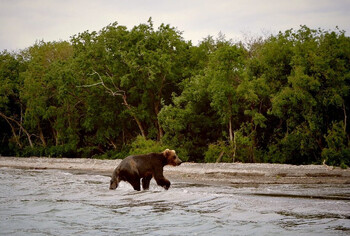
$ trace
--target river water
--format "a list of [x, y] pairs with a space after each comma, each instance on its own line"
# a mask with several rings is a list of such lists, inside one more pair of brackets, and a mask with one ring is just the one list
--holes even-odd
[[168, 192], [158, 187], [152, 179], [150, 190], [137, 192], [126, 182], [121, 182], [117, 190], [108, 190], [110, 177], [98, 175], [76, 174], [59, 170], [26, 170], [6, 168], [0, 168], [0, 235], [7, 235], [350, 235], [350, 185], [268, 185], [246, 186], [226, 186], [204, 185], [172, 181], [172, 185]]

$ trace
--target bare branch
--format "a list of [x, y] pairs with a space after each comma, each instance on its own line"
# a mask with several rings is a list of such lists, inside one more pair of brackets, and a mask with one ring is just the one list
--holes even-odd
[[123, 104], [130, 112], [137, 124], [141, 132], [142, 137], [146, 137], [145, 132], [142, 125], [141, 121], [137, 118], [136, 114], [131, 110], [133, 110], [131, 106], [128, 104], [127, 100], [127, 96], [125, 91], [120, 89], [114, 82], [111, 76], [107, 73], [106, 73], [109, 79], [110, 77], [111, 81], [111, 82], [115, 90], [114, 92], [110, 87], [107, 86], [101, 76], [97, 71], [93, 70], [93, 73], [89, 75], [93, 76], [93, 75], [97, 74], [98, 77], [100, 81], [100, 82], [89, 85], [76, 86], [79, 87], [90, 87], [102, 85], [106, 90], [107, 93], [113, 96], [121, 96], [123, 100]]
[[[12, 129], [13, 127], [10, 123], [9, 121], [13, 121], [19, 128], [23, 130], [23, 131], [27, 136], [30, 146], [33, 147], [33, 144], [30, 137], [31, 137], [31, 136], [18, 121], [12, 118], [7, 116], [4, 114], [0, 112], [0, 116], [4, 118], [11, 127]], [[15, 134], [14, 132], [13, 134]]]
[[94, 73], [91, 75], [97, 74], [101, 82], [100, 82], [103, 87], [113, 96], [117, 96], [117, 95], [121, 96], [122, 95], [117, 93], [119, 92], [114, 92], [112, 89], [105, 85], [105, 84], [102, 78], [99, 73], [94, 70]]
[[103, 84], [101, 83], [103, 82], [98, 82], [98, 83], [87, 85], [75, 86], [77, 87], [81, 88], [79, 87], [87, 88], [99, 85]]

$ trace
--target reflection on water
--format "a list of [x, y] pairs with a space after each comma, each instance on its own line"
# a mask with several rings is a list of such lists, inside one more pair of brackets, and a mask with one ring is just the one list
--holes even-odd
[[0, 168], [0, 235], [7, 235], [121, 235], [346, 235], [350, 234], [350, 185], [286, 185], [234, 186], [223, 186], [201, 185], [173, 181], [170, 189], [166, 191], [159, 187], [152, 180], [150, 190], [138, 192], [133, 190], [129, 184], [122, 182], [116, 191], [109, 190], [109, 177], [94, 175], [79, 175], [57, 170], [24, 170], [4, 168]]

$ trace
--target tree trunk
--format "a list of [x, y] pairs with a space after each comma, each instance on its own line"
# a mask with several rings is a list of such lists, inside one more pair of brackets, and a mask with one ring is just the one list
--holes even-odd
[[237, 145], [236, 142], [236, 132], [234, 132], [233, 143], [234, 147], [233, 151], [232, 162], [235, 162], [236, 154]]
[[[105, 84], [102, 78], [98, 72], [94, 71], [95, 72], [91, 75], [96, 74], [97, 74], [100, 80], [100, 82], [88, 85], [76, 86], [79, 87], [83, 87], [88, 88], [90, 87], [102, 85], [107, 91], [110, 95], [115, 96], [121, 96], [123, 100], [123, 103], [130, 112], [131, 116], [133, 117], [137, 124], [143, 138], [144, 137], [146, 140], [146, 135], [141, 122], [137, 117], [134, 112], [133, 112], [131, 107], [128, 103], [126, 94], [124, 90], [122, 90], [113, 83], [113, 79], [112, 81], [115, 91], [109, 87]], [[107, 74], [111, 79], [113, 78], [111, 76]]]
[[12, 133], [14, 137], [15, 141], [20, 148], [22, 148], [22, 144], [20, 143], [19, 136], [17, 136], [14, 128], [7, 118], [7, 117], [0, 113], [0, 116], [4, 118], [11, 128]]
[[158, 103], [156, 103], [154, 107], [156, 116], [156, 120], [157, 118], [156, 122], [157, 130], [158, 128], [157, 140], [160, 141], [164, 134], [163, 130], [160, 124], [158, 117], [158, 115], [160, 111], [159, 106], [160, 108], [160, 104]]
[[[23, 122], [23, 106], [24, 105], [20, 104], [20, 113], [21, 115], [20, 120], [20, 124], [24, 123]], [[23, 130], [19, 129], [18, 136], [20, 137], [22, 133], [22, 131]]]
[[217, 157], [216, 163], [219, 163], [221, 160], [224, 153], [224, 151], [220, 151], [222, 152], [220, 153], [218, 159]]
[[344, 133], [346, 133], [347, 123], [347, 116], [345, 103], [343, 100], [343, 105], [344, 119]]
[[54, 120], [49, 119], [51, 130], [51, 132], [55, 141], [55, 146], [58, 146], [59, 144], [58, 131], [54, 128], [54, 124], [55, 124]]
[[123, 146], [124, 146], [126, 142], [125, 139], [125, 135], [124, 126], [122, 129], [122, 138]]
[[146, 135], [143, 127], [141, 122], [140, 121], [136, 116], [132, 110], [132, 109], [128, 103], [126, 97], [126, 96], [124, 93], [122, 97], [123, 99], [123, 103], [130, 112], [130, 113], [133, 117], [137, 124], [143, 138], [144, 137], [146, 140]]
[[257, 162], [255, 160], [255, 154], [253, 144], [251, 147], [250, 145], [251, 159], [252, 163], [253, 163]]
[[159, 142], [162, 138], [164, 134], [163, 130], [159, 122], [158, 118], [157, 117], [158, 131], [158, 140]]
[[146, 135], [141, 122], [140, 121], [136, 116], [133, 116], [138, 126], [138, 127], [140, 130], [142, 137], [144, 137], [146, 140]]
[[233, 136], [232, 125], [232, 116], [230, 116], [229, 119], [229, 132], [230, 142], [234, 141], [233, 140]]
[[40, 124], [38, 124], [39, 136], [40, 139], [42, 143], [43, 147], [46, 147], [47, 144], [46, 143], [44, 135], [42, 130]]
[[59, 144], [59, 139], [58, 136], [59, 138], [58, 131], [55, 131], [52, 127], [53, 130], [55, 142], [55, 145], [58, 146]]
[[110, 145], [113, 146], [114, 149], [117, 149], [117, 146], [115, 142], [111, 139], [107, 138], [107, 140], [108, 140]]
[[[14, 121], [12, 122], [16, 123], [17, 126], [19, 126], [19, 128], [23, 130], [23, 131], [26, 135], [29, 143], [32, 148], [33, 148], [33, 144], [31, 140], [31, 139], [30, 135], [31, 136], [23, 127], [19, 122], [12, 118], [8, 117], [2, 113], [0, 111], [0, 116], [2, 117], [10, 124], [9, 120], [10, 121]], [[13, 127], [12, 125], [9, 126]], [[16, 135], [15, 137], [17, 137]]]

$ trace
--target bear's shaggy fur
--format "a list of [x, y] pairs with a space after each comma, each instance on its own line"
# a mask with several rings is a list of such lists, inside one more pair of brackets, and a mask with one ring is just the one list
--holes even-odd
[[170, 186], [170, 181], [166, 179], [163, 175], [163, 167], [166, 165], [171, 165], [176, 166], [181, 164], [182, 162], [176, 154], [174, 150], [167, 149], [160, 153], [153, 153], [142, 155], [134, 155], [126, 157], [115, 169], [112, 175], [110, 183], [110, 189], [116, 189], [120, 181], [127, 181], [133, 186], [134, 190], [140, 191], [140, 179], [142, 179], [142, 188], [145, 190], [149, 188], [150, 182], [153, 176], [158, 184], [167, 190]]

